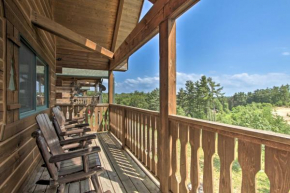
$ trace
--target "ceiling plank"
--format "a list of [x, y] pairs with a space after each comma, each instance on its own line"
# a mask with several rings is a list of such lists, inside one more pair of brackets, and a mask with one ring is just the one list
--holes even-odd
[[166, 19], [170, 18], [175, 19], [183, 13], [188, 9], [200, 0], [158, 0], [143, 18], [136, 26], [116, 51], [114, 55], [114, 60], [111, 61], [110, 66], [110, 70], [114, 70], [118, 66], [139, 48], [143, 45], [158, 33], [159, 29], [159, 24]]
[[39, 14], [35, 11], [32, 11], [31, 14], [30, 19], [33, 24], [38, 27], [51, 33], [69, 41], [87, 49], [92, 50], [98, 52], [107, 57], [112, 59], [114, 54], [114, 53], [107, 49], [88, 39], [78, 34], [58, 23], [57, 23], [50, 19]]
[[111, 50], [114, 51], [115, 51], [117, 40], [117, 39], [119, 32], [121, 18], [123, 10], [124, 2], [124, 0], [120, 0], [119, 2], [117, 16], [116, 15], [116, 20], [115, 25], [113, 38], [112, 43]]

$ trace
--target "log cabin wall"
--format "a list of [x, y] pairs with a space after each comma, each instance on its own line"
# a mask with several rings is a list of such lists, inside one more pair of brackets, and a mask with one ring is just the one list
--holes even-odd
[[56, 85], [56, 103], [59, 104], [70, 104], [71, 102], [72, 92], [74, 88], [73, 86], [72, 86], [74, 82], [72, 81], [65, 80], [67, 81], [65, 81], [60, 78], [57, 78]]
[[[30, 174], [35, 168], [41, 157], [36, 146], [35, 140], [31, 137], [31, 133], [38, 128], [35, 119], [36, 114], [20, 119], [19, 116], [18, 93], [19, 89], [18, 64], [18, 55], [20, 39], [20, 34], [48, 66], [49, 75], [48, 79], [49, 91], [49, 107], [55, 106], [55, 83], [56, 79], [55, 72], [55, 58], [56, 42], [54, 36], [42, 30], [36, 28], [31, 24], [29, 19], [31, 11], [34, 10], [47, 17], [53, 19], [52, 4], [51, 0], [0, 0], [0, 12], [1, 16], [0, 23], [0, 175], [0, 193], [13, 192], [21, 192], [20, 188]], [[9, 91], [7, 82], [10, 78], [10, 71], [12, 64], [15, 70], [15, 91]], [[50, 113], [50, 108], [41, 112]]]

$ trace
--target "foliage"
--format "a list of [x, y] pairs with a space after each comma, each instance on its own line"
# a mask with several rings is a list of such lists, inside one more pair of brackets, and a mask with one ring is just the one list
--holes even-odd
[[229, 124], [242, 126], [252, 128], [264, 130], [277, 132], [281, 133], [290, 134], [290, 125], [280, 116], [273, 114], [273, 108], [271, 104], [265, 103], [254, 103], [244, 106], [238, 106], [233, 108], [231, 112], [227, 113], [220, 113], [216, 116], [218, 116], [217, 121]]
[[288, 106], [290, 103], [290, 87], [287, 83], [287, 85], [283, 85], [279, 87], [275, 86], [272, 88], [262, 89], [258, 89], [253, 92], [244, 93], [244, 92], [235, 93], [233, 96], [228, 98], [229, 105], [230, 109], [237, 106], [250, 104], [254, 102], [257, 103], [269, 103], [275, 106]]
[[[230, 97], [224, 97], [223, 88], [220, 84], [213, 81], [211, 77], [202, 76], [198, 81], [194, 82], [190, 80], [186, 81], [185, 87], [180, 89], [177, 94], [177, 114], [185, 116], [214, 121], [235, 125], [276, 132], [290, 134], [290, 127], [282, 117], [274, 114], [273, 111], [273, 107], [281, 105], [290, 105], [290, 86], [288, 85], [264, 89], [259, 89], [249, 93], [239, 92]], [[132, 93], [127, 93], [115, 94], [115, 103], [130, 106], [152, 110], [159, 111], [159, 89], [155, 89], [148, 93], [140, 92], [136, 91]], [[103, 93], [103, 102], [108, 101], [108, 94]]]

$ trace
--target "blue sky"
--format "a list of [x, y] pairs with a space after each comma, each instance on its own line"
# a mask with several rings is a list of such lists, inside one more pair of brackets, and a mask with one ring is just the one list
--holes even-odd
[[[210, 76], [224, 87], [224, 91], [227, 96], [239, 91], [252, 91], [259, 88], [263, 88], [290, 83], [290, 1], [284, 0], [271, 1], [253, 0], [236, 1], [224, 0], [215, 1], [209, 0], [202, 0], [180, 17], [177, 21], [177, 89], [183, 87], [186, 80], [196, 81], [202, 75]], [[159, 86], [159, 37], [157, 35], [129, 58], [129, 70], [126, 72], [115, 72], [116, 89], [116, 93], [127, 92], [132, 92], [135, 90], [148, 92]], [[146, 0], [142, 12], [142, 16], [149, 10], [152, 4]]]

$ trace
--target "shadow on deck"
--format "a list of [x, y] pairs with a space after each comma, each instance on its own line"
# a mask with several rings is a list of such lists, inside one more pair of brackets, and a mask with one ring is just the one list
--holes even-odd
[[[102, 190], [102, 192], [111, 191], [112, 193], [129, 192], [129, 193], [134, 192], [150, 193], [159, 192], [159, 189], [154, 183], [138, 166], [133, 160], [121, 147], [121, 146], [111, 134], [107, 133], [99, 133], [97, 139], [93, 141], [93, 145], [97, 145], [101, 146], [102, 150], [99, 156], [101, 163], [105, 170], [105, 172], [100, 175], [98, 179]], [[34, 171], [26, 183], [22, 186], [21, 192], [29, 192], [33, 193], [44, 192], [49, 193], [56, 192], [56, 187], [47, 186], [43, 185], [37, 185], [34, 183], [40, 179], [48, 179], [49, 175], [46, 169], [41, 166], [43, 162], [41, 161], [38, 165], [37, 169]], [[88, 178], [84, 180], [71, 183], [66, 185], [65, 192], [68, 193], [81, 193], [90, 191], [94, 189], [92, 183]]]

